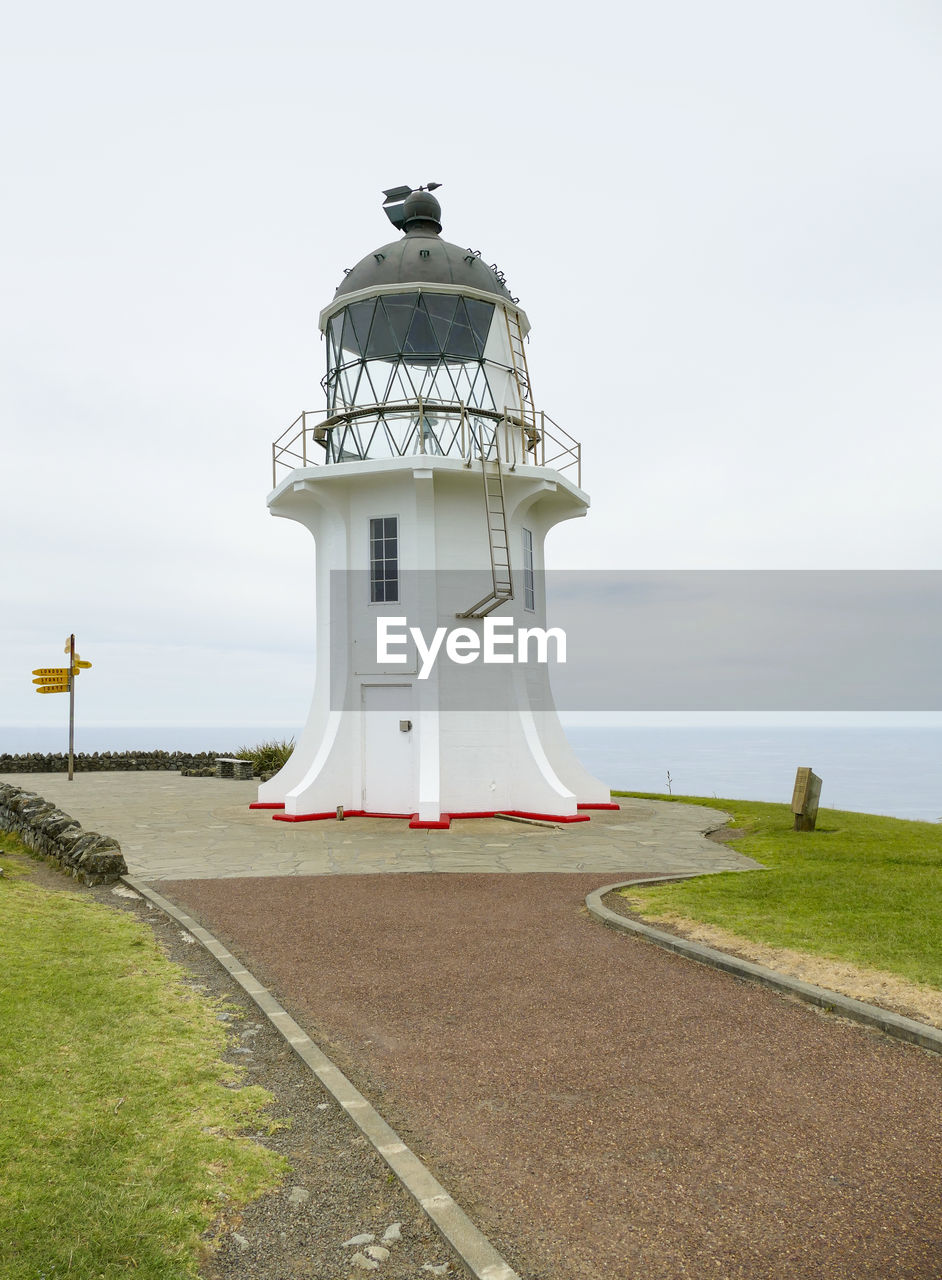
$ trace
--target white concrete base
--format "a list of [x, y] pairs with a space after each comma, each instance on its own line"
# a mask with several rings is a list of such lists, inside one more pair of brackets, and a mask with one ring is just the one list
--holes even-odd
[[[259, 789], [259, 802], [284, 805], [286, 815], [333, 813], [340, 804], [347, 810], [419, 816], [421, 822], [437, 822], [441, 815], [512, 810], [572, 818], [580, 805], [608, 804], [610, 791], [581, 767], [568, 744], [553, 705], [547, 667], [537, 662], [457, 665], [442, 655], [424, 680], [421, 657], [411, 642], [395, 651], [404, 661], [382, 660], [377, 651], [376, 618], [403, 618], [429, 639], [437, 627], [463, 627], [483, 638], [484, 621], [456, 617], [487, 592], [490, 576], [481, 471], [458, 458], [421, 456], [296, 470], [268, 498], [273, 514], [299, 521], [312, 531], [317, 544], [317, 677], [309, 719], [285, 768]], [[588, 496], [548, 467], [520, 466], [505, 473], [505, 500], [516, 597], [494, 613], [521, 628], [547, 627], [541, 588], [544, 536], [556, 523], [586, 514]], [[369, 603], [369, 521], [378, 516], [399, 518], [400, 600], [394, 604]], [[537, 590], [533, 611], [524, 609], [522, 573], [523, 529], [532, 535]]]

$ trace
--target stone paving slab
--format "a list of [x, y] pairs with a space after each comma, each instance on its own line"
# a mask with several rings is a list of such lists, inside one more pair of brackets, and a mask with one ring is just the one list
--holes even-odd
[[292, 824], [272, 821], [271, 811], [248, 809], [257, 794], [257, 783], [209, 778], [185, 778], [173, 772], [77, 773], [71, 783], [65, 774], [3, 774], [0, 780], [40, 794], [74, 816], [86, 828], [118, 839], [131, 875], [148, 880], [425, 872], [574, 872], [585, 873], [680, 872], [706, 873], [757, 868], [762, 865], [726, 846], [704, 838], [702, 833], [724, 823], [727, 815], [718, 810], [682, 804], [625, 798], [619, 811], [594, 811], [590, 821], [551, 829], [497, 819], [456, 820], [449, 831], [412, 831], [405, 820], [359, 818]]

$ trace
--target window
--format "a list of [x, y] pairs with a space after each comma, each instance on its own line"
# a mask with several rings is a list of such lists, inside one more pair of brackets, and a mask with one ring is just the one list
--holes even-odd
[[380, 517], [370, 519], [370, 577], [371, 603], [398, 602], [399, 596], [398, 517]]
[[332, 316], [327, 326], [327, 371], [324, 384], [331, 413], [355, 406], [378, 405], [397, 400], [414, 401], [418, 398], [451, 402], [463, 401], [468, 406], [494, 409], [504, 405], [503, 392], [497, 405], [488, 378], [496, 378], [495, 386], [503, 386], [504, 366], [485, 359], [486, 342], [496, 315], [495, 304], [449, 295], [414, 293], [387, 295], [351, 303]]
[[524, 608], [528, 611], [535, 612], [535, 593], [532, 531], [524, 528], [522, 532], [523, 536], [523, 572]]

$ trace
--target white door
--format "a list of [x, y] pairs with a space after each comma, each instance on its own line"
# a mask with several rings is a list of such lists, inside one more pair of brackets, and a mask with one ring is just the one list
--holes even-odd
[[402, 727], [412, 721], [411, 700], [411, 686], [363, 685], [362, 689], [363, 725], [363, 809], [371, 813], [387, 813], [410, 814], [417, 811], [417, 794], [414, 749], [415, 729]]

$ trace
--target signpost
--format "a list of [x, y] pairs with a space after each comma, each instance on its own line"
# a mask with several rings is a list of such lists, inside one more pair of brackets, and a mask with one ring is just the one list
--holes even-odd
[[75, 680], [80, 671], [91, 668], [92, 663], [81, 659], [75, 650], [75, 637], [73, 632], [66, 641], [64, 652], [69, 655], [69, 666], [58, 668], [47, 667], [34, 669], [32, 673], [36, 692], [41, 694], [60, 693], [68, 693], [70, 702], [69, 711], [69, 758], [68, 779], [73, 781], [74, 771], [74, 726]]
[[67, 641], [65, 650], [69, 655], [69, 677], [68, 681], [69, 703], [69, 760], [68, 779], [73, 781], [74, 745], [74, 721], [75, 691], [74, 681], [75, 653], [75, 638], [73, 632]]

